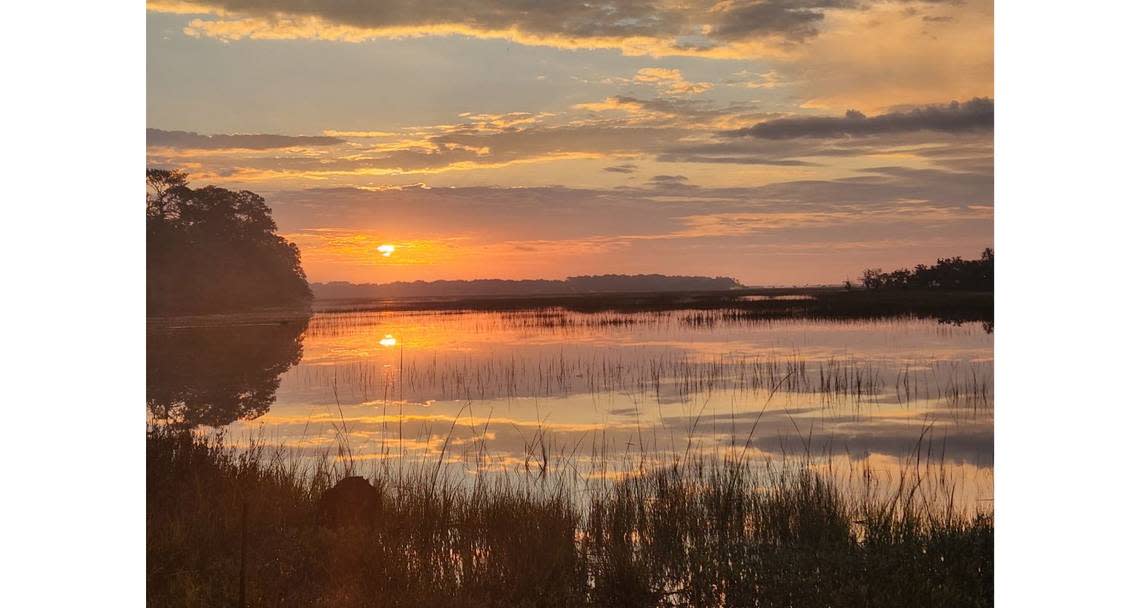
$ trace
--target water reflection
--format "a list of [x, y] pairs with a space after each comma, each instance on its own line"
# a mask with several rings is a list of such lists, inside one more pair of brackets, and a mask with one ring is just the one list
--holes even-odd
[[449, 465], [464, 471], [529, 469], [538, 457], [561, 463], [585, 477], [604, 476], [668, 463], [679, 454], [721, 456], [744, 453], [774, 460], [805, 451], [826, 455], [829, 463], [848, 462], [888, 476], [905, 470], [911, 460], [936, 461], [953, 469], [953, 490], [969, 504], [992, 496], [993, 428], [992, 328], [977, 322], [942, 323], [933, 319], [901, 318], [866, 320], [759, 320], [694, 310], [635, 313], [584, 313], [550, 309], [520, 312], [322, 312], [301, 323], [156, 331], [148, 335], [148, 402], [152, 417], [187, 426], [231, 426], [230, 436], [240, 443], [250, 431], [302, 458], [339, 454], [345, 442], [358, 463]]
[[251, 420], [264, 415], [275, 401], [282, 374], [302, 360], [302, 337], [308, 325], [308, 319], [258, 324], [154, 329], [147, 331], [147, 405], [152, 421], [186, 427], [205, 426], [219, 427], [241, 420]]

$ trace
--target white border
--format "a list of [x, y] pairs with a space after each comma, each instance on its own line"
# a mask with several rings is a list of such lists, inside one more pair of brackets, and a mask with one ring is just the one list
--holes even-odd
[[1137, 439], [1140, 405], [1135, 380], [1138, 375], [1137, 296], [1138, 168], [1137, 11], [1134, 4], [1119, 2], [1005, 2], [996, 6], [996, 257], [997, 261], [995, 482], [997, 606], [1091, 606], [1134, 605], [1140, 535], [1137, 523]]
[[[1136, 72], [1138, 9], [1121, 2], [1031, 3], [1006, 1], [996, 5], [997, 115], [996, 249], [998, 258], [996, 499], [997, 521], [997, 602], [999, 606], [1122, 605], [1134, 600], [1139, 545], [1135, 486], [1139, 401], [1133, 381], [1140, 373], [1136, 324], [1140, 173]], [[5, 497], [6, 604], [84, 605], [107, 602], [127, 606], [145, 604], [145, 488], [142, 425], [144, 382], [144, 245], [140, 179], [145, 160], [145, 15], [142, 3], [55, 2], [6, 6], [4, 38], [6, 134], [3, 239], [6, 339], [4, 460], [8, 469]]]
[[18, 2], [5, 6], [0, 52], [4, 58], [4, 171], [2, 239], [5, 373], [3, 379], [5, 488], [3, 502], [4, 605], [94, 605], [145, 606], [145, 439], [144, 435], [145, 345], [143, 171], [145, 164], [145, 15], [143, 2]]

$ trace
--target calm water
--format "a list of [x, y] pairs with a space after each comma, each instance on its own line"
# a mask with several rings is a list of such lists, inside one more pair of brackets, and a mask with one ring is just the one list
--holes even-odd
[[887, 485], [900, 475], [936, 464], [941, 482], [962, 506], [986, 503], [992, 498], [993, 420], [993, 337], [978, 323], [953, 326], [929, 320], [733, 322], [717, 312], [686, 311], [630, 314], [587, 314], [557, 310], [525, 313], [356, 312], [315, 314], [306, 322], [248, 324], [148, 331], [148, 401], [151, 418], [226, 429], [228, 441], [246, 442], [251, 434], [303, 458], [351, 447], [354, 462], [392, 465], [440, 461], [456, 472], [565, 470], [584, 478], [609, 477], [695, 455], [745, 455], [763, 461], [810, 454], [821, 467], [852, 478], [872, 472]]

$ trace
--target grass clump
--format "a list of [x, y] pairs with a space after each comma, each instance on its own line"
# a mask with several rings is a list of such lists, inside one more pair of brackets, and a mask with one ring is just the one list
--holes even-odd
[[337, 461], [328, 459], [307, 466], [256, 443], [240, 450], [223, 448], [220, 439], [154, 428], [147, 435], [147, 604], [160, 606], [287, 606], [983, 606], [992, 604], [993, 526], [990, 516], [967, 517], [926, 506], [904, 485], [890, 497], [841, 491], [828, 477], [803, 463], [759, 468], [735, 461], [690, 461], [612, 482], [578, 485], [519, 475], [479, 476], [475, 481], [439, 474], [432, 467], [394, 472], [381, 468], [371, 479], [378, 492], [376, 526], [330, 529], [318, 523], [319, 498], [339, 478]]

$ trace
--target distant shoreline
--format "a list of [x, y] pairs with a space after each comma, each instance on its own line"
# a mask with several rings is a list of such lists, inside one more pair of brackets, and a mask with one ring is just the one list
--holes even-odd
[[642, 308], [657, 309], [661, 306], [686, 308], [690, 304], [700, 307], [717, 307], [738, 305], [750, 296], [765, 296], [775, 298], [786, 296], [803, 296], [810, 297], [842, 291], [840, 286], [822, 286], [818, 287], [744, 287], [714, 290], [628, 291], [605, 292], [480, 295], [325, 298], [316, 298], [313, 303], [314, 312], [333, 312], [357, 310], [447, 310], [470, 308], [474, 310], [522, 310], [533, 308], [553, 307], [586, 308], [600, 311], [607, 310], [635, 312]]
[[418, 297], [424, 298], [451, 297], [549, 296], [556, 295], [650, 292], [719, 291], [739, 289], [745, 286], [732, 277], [716, 276], [645, 274], [606, 274], [573, 276], [562, 279], [493, 279], [413, 281], [400, 281], [384, 283], [355, 283], [340, 281], [309, 283], [315, 299], [380, 298], [388, 299], [395, 298]]
[[949, 322], [993, 322], [993, 292], [913, 289], [849, 290], [839, 287], [809, 287], [805, 288], [744, 288], [714, 291], [641, 292], [514, 296], [482, 296], [318, 299], [307, 308], [275, 308], [193, 315], [148, 316], [147, 328], [167, 328], [302, 322], [317, 313], [450, 311], [455, 312], [516, 312], [556, 308], [585, 313], [611, 312], [616, 313], [661, 312], [688, 310], [720, 310], [726, 320], [749, 321], [772, 319], [866, 319], [911, 316]]

